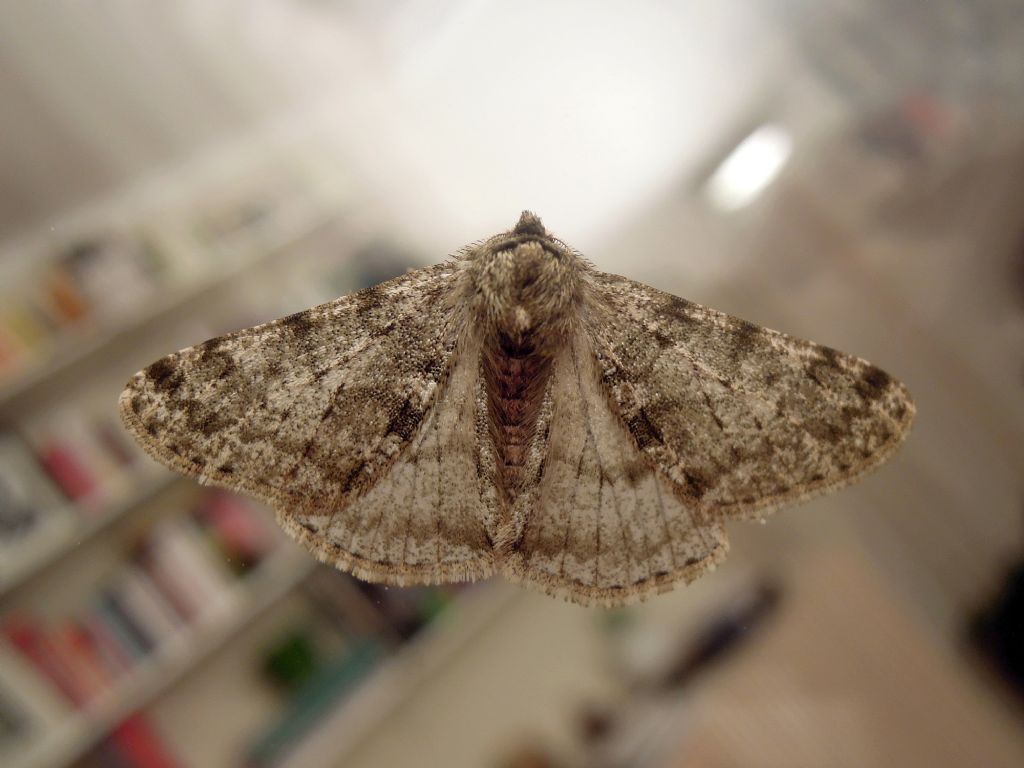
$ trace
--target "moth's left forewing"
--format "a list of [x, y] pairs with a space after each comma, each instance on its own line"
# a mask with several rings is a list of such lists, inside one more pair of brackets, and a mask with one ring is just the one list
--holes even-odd
[[324, 560], [370, 579], [402, 583], [472, 578], [491, 572], [491, 556], [475, 494], [451, 497], [465, 502], [458, 506], [441, 496], [444, 487], [473, 467], [466, 444], [474, 432], [452, 426], [467, 419], [461, 402], [475, 387], [475, 363], [457, 368], [460, 333], [465, 323], [451, 297], [460, 287], [460, 266], [451, 262], [411, 272], [391, 281], [283, 319], [218, 338], [165, 357], [134, 376], [121, 397], [121, 413], [126, 426], [152, 456], [177, 471], [263, 499], [275, 506], [282, 526]]
[[782, 334], [695, 304], [619, 276], [593, 272], [591, 279], [593, 302], [589, 327], [605, 393], [638, 447], [670, 482], [681, 500], [710, 517], [759, 516], [779, 506], [845, 485], [885, 461], [907, 436], [915, 408], [906, 387], [875, 366], [859, 358]]
[[345, 495], [371, 485], [374, 477], [411, 438], [449, 368], [456, 341], [449, 316], [438, 301], [458, 279], [453, 269], [443, 265], [409, 273], [392, 281], [285, 318], [216, 338], [167, 356], [133, 376], [121, 397], [122, 419], [149, 452], [178, 471], [268, 497], [285, 490], [315, 500], [344, 487]]

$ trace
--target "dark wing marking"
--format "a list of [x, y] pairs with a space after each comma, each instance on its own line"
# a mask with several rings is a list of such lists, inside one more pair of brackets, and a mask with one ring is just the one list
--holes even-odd
[[618, 276], [597, 273], [590, 275], [594, 295], [589, 333], [597, 356], [601, 379], [615, 410], [642, 452], [674, 485], [677, 495], [695, 510], [705, 511], [713, 519], [724, 516], [758, 516], [780, 505], [845, 485], [885, 460], [907, 435], [915, 410], [907, 388], [880, 369], [856, 357], [779, 333], [695, 304]]
[[520, 539], [506, 552], [502, 565], [505, 575], [582, 604], [622, 605], [699, 576], [723, 557], [727, 547], [724, 533], [718, 523], [702, 523], [673, 493], [669, 484], [643, 455], [610, 407], [599, 382], [593, 354], [586, 340], [580, 337], [556, 359], [550, 387], [551, 420], [544, 447], [545, 460], [535, 496], [530, 499]]
[[[490, 553], [469, 552], [462, 545], [478, 547], [484, 536], [466, 532], [457, 557], [435, 541], [433, 564], [417, 558], [414, 569], [393, 558], [379, 560], [386, 537], [376, 532], [377, 543], [360, 537], [368, 510], [379, 511], [377, 527], [391, 525], [404, 507], [394, 499], [388, 510], [355, 501], [369, 496], [416, 443], [430, 442], [423, 427], [440, 423], [433, 407], [442, 402], [463, 320], [448, 300], [460, 277], [457, 261], [411, 272], [388, 282], [289, 317], [212, 340], [165, 357], [134, 376], [120, 399], [124, 422], [152, 456], [180, 472], [265, 499], [276, 507], [282, 525], [323, 558], [367, 576], [395, 580], [440, 577], [446, 567], [458, 573], [481, 570]], [[400, 486], [404, 473], [418, 465], [407, 460], [390, 484]], [[430, 448], [434, 457], [444, 448], [435, 439]]]

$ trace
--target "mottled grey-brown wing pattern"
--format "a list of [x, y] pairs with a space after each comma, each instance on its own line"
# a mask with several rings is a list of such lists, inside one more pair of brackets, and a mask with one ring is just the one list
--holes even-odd
[[471, 580], [496, 572], [584, 604], [621, 605], [696, 577], [724, 558], [728, 518], [761, 515], [776, 507], [847, 483], [889, 457], [908, 432], [915, 410], [905, 387], [866, 361], [748, 323], [618, 276], [599, 273], [525, 211], [514, 229], [470, 247], [454, 259], [277, 321], [208, 341], [163, 358], [134, 376], [120, 400], [126, 426], [154, 457], [178, 471], [265, 499], [276, 507], [280, 524], [324, 561], [369, 580], [400, 584]]
[[402, 449], [394, 463], [365, 492], [343, 504], [326, 503], [310, 506], [299, 515], [283, 520], [286, 529], [316, 553], [323, 560], [363, 578], [395, 584], [416, 584], [474, 580], [494, 573], [494, 552], [485, 525], [485, 513], [479, 486], [488, 479], [478, 471], [476, 420], [479, 365], [476, 355], [459, 355], [411, 442]]
[[907, 435], [914, 415], [914, 405], [905, 387], [883, 371], [861, 359], [746, 322], [616, 275], [594, 273], [595, 304], [589, 329], [602, 381], [615, 410], [642, 453], [672, 482], [678, 496], [706, 519], [759, 516], [776, 507], [843, 485], [882, 463]]
[[593, 353], [586, 338], [580, 336], [556, 360], [548, 397], [551, 405], [550, 428], [538, 435], [546, 459], [534, 493], [525, 499], [520, 536], [503, 558], [503, 571], [508, 578], [534, 584], [550, 594], [564, 595], [581, 604], [620, 605], [695, 578], [724, 558], [727, 548], [725, 534], [719, 523], [699, 521], [696, 509], [678, 500], [669, 481], [641, 452], [609, 404], [598, 377]]
[[[215, 339], [167, 356], [135, 375], [120, 399], [125, 424], [153, 456], [176, 470], [265, 499], [277, 508], [282, 525], [325, 559], [360, 568], [365, 575], [397, 575], [401, 564], [390, 562], [361, 532], [367, 521], [343, 510], [370, 492], [403, 454], [410, 469], [425, 455], [409, 450], [417, 436], [437, 456], [439, 428], [423, 429], [429, 413], [434, 426], [443, 415], [432, 410], [447, 377], [463, 320], [450, 301], [458, 267], [450, 262], [412, 272], [388, 282], [286, 318]], [[417, 561], [416, 573], [428, 577], [447, 555], [451, 571], [460, 571], [453, 559], [475, 560], [481, 553], [447, 553], [435, 542], [431, 563]], [[410, 505], [396, 493], [378, 526], [391, 526]], [[466, 533], [458, 544], [479, 543], [481, 536]], [[354, 531], [343, 530], [342, 521], [359, 521]], [[421, 531], [409, 523], [410, 536]], [[480, 564], [465, 567], [480, 572]], [[464, 528], [461, 517], [453, 526]]]

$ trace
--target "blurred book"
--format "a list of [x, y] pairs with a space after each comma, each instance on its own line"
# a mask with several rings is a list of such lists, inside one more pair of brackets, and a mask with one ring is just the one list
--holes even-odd
[[157, 585], [178, 614], [188, 621], [193, 621], [202, 614], [216, 608], [217, 604], [225, 602], [229, 584], [222, 571], [206, 557], [192, 534], [177, 521], [161, 521], [139, 545], [136, 554], [136, 559]]
[[41, 465], [65, 498], [89, 518], [105, 513], [114, 504], [127, 498], [155, 474], [155, 465], [141, 461], [142, 453], [127, 438], [117, 421], [116, 402], [105, 387], [83, 393], [74, 401], [61, 404], [27, 420], [22, 428]]
[[143, 240], [111, 230], [105, 230], [73, 240], [62, 247], [53, 263], [54, 274], [62, 274], [72, 285], [86, 312], [93, 318], [109, 318], [122, 316], [138, 307], [156, 289], [159, 278], [160, 261], [151, 245]]
[[53, 246], [48, 237], [11, 255], [28, 266], [6, 278], [0, 320], [0, 378], [15, 378], [22, 369], [50, 353], [71, 332], [117, 318], [138, 307], [153, 293], [158, 278], [159, 260], [154, 249], [144, 240], [118, 231], [108, 222], [100, 222], [92, 233]]
[[100, 654], [92, 638], [78, 621], [72, 618], [64, 620], [52, 631], [52, 641], [57, 651], [68, 663], [73, 670], [81, 688], [85, 691], [86, 700], [91, 701], [112, 686], [117, 676], [116, 670], [109, 668]]
[[141, 655], [136, 656], [128, 646], [128, 642], [119, 634], [117, 628], [111, 626], [108, 620], [104, 620], [101, 609], [97, 606], [84, 611], [76, 620], [88, 638], [88, 642], [112, 680], [116, 680], [131, 670]]
[[0, 380], [6, 375], [12, 376], [39, 355], [52, 340], [54, 325], [33, 296], [24, 296], [16, 291], [2, 296], [0, 314]]
[[44, 680], [19, 655], [0, 643], [0, 764], [8, 764], [63, 719], [69, 711], [68, 707]]
[[212, 491], [204, 496], [196, 510], [195, 518], [211, 537], [228, 567], [238, 575], [246, 573], [258, 565], [272, 548], [277, 540], [276, 530], [271, 527], [268, 519], [255, 513], [250, 503], [235, 494], [217, 491]]
[[84, 706], [91, 697], [92, 693], [86, 680], [81, 677], [72, 658], [68, 657], [56, 641], [52, 630], [30, 615], [21, 613], [4, 617], [2, 631], [8, 642], [21, 653], [24, 658], [33, 664], [38, 672], [69, 702], [78, 707]]
[[118, 656], [130, 658], [133, 664], [148, 655], [154, 647], [154, 642], [145, 632], [136, 618], [132, 616], [127, 607], [120, 600], [114, 591], [108, 588], [100, 592], [91, 608], [94, 622], [103, 628], [104, 636], [112, 639], [118, 649]]
[[13, 432], [0, 430], [0, 585], [42, 556], [56, 539], [62, 538], [72, 528], [73, 520], [59, 494], [25, 443]]
[[181, 765], [175, 758], [168, 745], [162, 738], [148, 718], [141, 714], [135, 714], [119, 724], [89, 757], [77, 764], [79, 768], [171, 768]]
[[126, 613], [137, 632], [143, 636], [149, 649], [156, 648], [178, 632], [184, 623], [182, 617], [176, 613], [170, 602], [142, 570], [131, 565], [127, 565], [118, 573], [111, 588], [112, 597], [120, 608]]
[[0, 633], [59, 695], [78, 708], [84, 706], [101, 694], [115, 687], [140, 661], [161, 650], [171, 640], [188, 632], [190, 626], [237, 606], [236, 582], [268, 556], [278, 540], [270, 537], [256, 509], [241, 500], [217, 493], [204, 495], [197, 509], [162, 520], [146, 531], [137, 545], [125, 552], [124, 560], [98, 582], [85, 602], [62, 617], [41, 617], [30, 607], [12, 611], [0, 620]]
[[43, 466], [68, 500], [87, 510], [98, 510], [111, 501], [116, 495], [120, 465], [118, 458], [109, 454], [103, 444], [100, 433], [95, 427], [94, 416], [82, 403], [68, 403], [53, 409], [25, 426], [26, 430]]

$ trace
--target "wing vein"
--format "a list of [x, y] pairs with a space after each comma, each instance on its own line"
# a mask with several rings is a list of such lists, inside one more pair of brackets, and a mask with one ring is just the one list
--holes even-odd
[[586, 450], [586, 442], [581, 449], [578, 463], [575, 483], [573, 489], [572, 498], [566, 520], [566, 526], [560, 562], [559, 574], [561, 579], [565, 580], [565, 561], [567, 553], [572, 524], [572, 518], [575, 508], [580, 479], [582, 472], [582, 468]]
[[409, 539], [411, 534], [413, 513], [415, 509], [416, 495], [416, 486], [417, 482], [419, 465], [418, 461], [412, 463], [413, 475], [410, 490], [410, 495], [405, 527], [403, 535], [403, 546], [401, 560], [401, 565], [406, 565], [408, 550]]
[[436, 410], [433, 414], [434, 428], [434, 436], [436, 447], [437, 479], [437, 502], [435, 506], [436, 520], [435, 565], [440, 565], [441, 558], [442, 530], [443, 515], [441, 510], [442, 496], [442, 458], [440, 434], [440, 420], [439, 415]]
[[[590, 408], [585, 393], [581, 397], [584, 420], [586, 424], [588, 438], [594, 445], [594, 451], [597, 458], [601, 482], [599, 493], [599, 522], [601, 518], [600, 513], [603, 506], [603, 487], [605, 475], [604, 464], [597, 446], [597, 441], [593, 431], [590, 414]], [[613, 500], [627, 557], [629, 562], [636, 562], [633, 554], [624, 520], [622, 515], [614, 480], [610, 483]], [[573, 362], [579, 390], [582, 394], [587, 391], [584, 387], [582, 375], [580, 371], [576, 348], [573, 347], [572, 352]], [[630, 573], [627, 566], [626, 571], [627, 579]]]
[[[367, 553], [372, 556], [372, 554], [375, 550], [380, 529], [382, 525], [384, 516], [384, 512], [385, 506], [381, 504], [377, 520], [372, 529], [370, 541]], [[394, 504], [395, 500], [395, 496], [397, 489], [397, 483], [389, 488], [389, 497], [393, 502], [393, 506], [398, 506]]]
[[647, 575], [648, 580], [653, 576], [653, 560], [651, 547], [646, 532], [646, 526], [635, 517], [640, 513], [641, 506], [640, 506], [638, 493], [635, 484], [632, 488], [634, 507], [634, 522], [637, 523], [637, 527], [640, 531], [645, 553], [646, 553]]
[[673, 540], [671, 535], [658, 480], [657, 473], [652, 473], [652, 478], [655, 486], [656, 496], [665, 532], [666, 542], [669, 548], [674, 570], [678, 570], [679, 566], [676, 555]]

